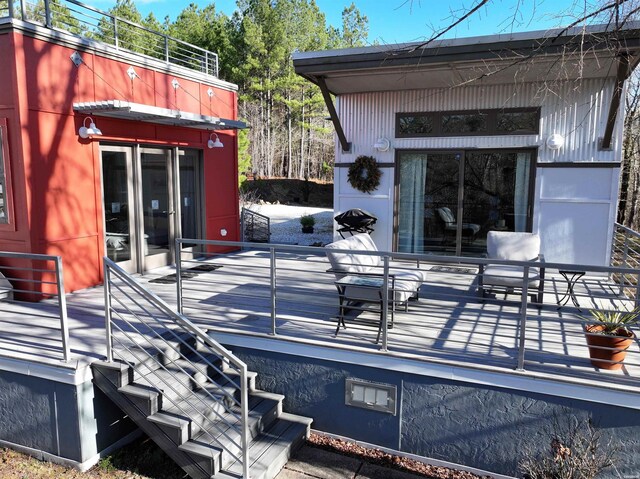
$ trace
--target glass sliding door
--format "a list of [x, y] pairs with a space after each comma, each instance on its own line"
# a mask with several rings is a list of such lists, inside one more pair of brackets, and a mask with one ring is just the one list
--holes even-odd
[[398, 209], [398, 251], [419, 253], [426, 252], [448, 252], [455, 253], [458, 230], [456, 218], [459, 213], [458, 208], [460, 192], [459, 175], [461, 153], [418, 152], [399, 152]]
[[137, 257], [135, 227], [135, 206], [133, 188], [132, 157], [131, 148], [109, 147], [102, 147], [102, 170], [105, 248], [107, 257], [117, 263], [126, 270], [132, 272], [136, 270]]
[[476, 151], [465, 154], [463, 223], [477, 225], [477, 231], [472, 241], [462, 241], [462, 253], [479, 254], [486, 252], [486, 236], [489, 231], [512, 231], [521, 232], [530, 231], [530, 185], [532, 177], [532, 152]]
[[480, 255], [486, 252], [486, 236], [489, 231], [530, 231], [532, 210], [530, 201], [534, 168], [534, 151], [475, 150], [463, 152], [398, 151], [397, 162], [397, 250], [401, 252], [429, 252], [460, 255]]
[[180, 202], [180, 214], [181, 238], [189, 238], [198, 239], [202, 238], [202, 233], [203, 229], [202, 220], [204, 216], [202, 213], [201, 194], [201, 164], [199, 151], [195, 150], [181, 150], [179, 153], [179, 180]]
[[175, 237], [202, 238], [203, 224], [203, 210], [202, 166], [200, 152], [196, 150], [185, 150], [131, 146], [113, 146], [101, 145], [105, 247], [106, 255], [129, 272], [142, 272], [169, 264], [174, 260]]
[[168, 264], [172, 258], [174, 231], [174, 216], [175, 212], [173, 193], [170, 161], [171, 157], [168, 150], [145, 149], [140, 150], [140, 188], [144, 245], [144, 270], [150, 269]]

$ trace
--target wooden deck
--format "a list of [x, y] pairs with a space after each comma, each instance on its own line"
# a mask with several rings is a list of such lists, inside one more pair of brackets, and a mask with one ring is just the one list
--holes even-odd
[[[409, 301], [408, 311], [396, 310], [393, 328], [388, 331], [388, 350], [391, 354], [417, 359], [510, 372], [517, 368], [520, 316], [520, 295], [502, 295], [482, 301], [477, 292], [477, 268], [466, 265], [423, 264], [419, 267], [428, 271], [428, 280], [421, 288], [418, 301]], [[579, 316], [595, 306], [615, 307], [620, 301], [619, 291], [607, 278], [587, 275], [577, 283], [576, 292], [582, 312], [573, 307], [557, 308], [557, 302], [567, 289], [565, 279], [548, 270], [545, 288], [545, 303], [541, 310], [532, 305], [527, 310], [525, 357], [525, 370], [546, 377], [593, 385], [607, 384], [612, 387], [640, 388], [640, 355], [637, 341], [632, 345], [622, 371], [601, 371], [591, 366]], [[378, 311], [352, 311], [347, 318], [347, 328], [335, 335], [338, 307], [334, 275], [326, 271], [329, 266], [324, 256], [280, 252], [277, 258], [275, 327], [278, 338], [358, 351], [379, 351], [382, 345], [376, 342], [380, 316]], [[211, 258], [206, 262], [220, 267], [212, 271], [188, 271], [188, 267], [199, 266], [202, 262], [184, 262], [183, 301], [185, 315], [202, 327], [213, 331], [268, 336], [272, 331], [270, 268], [268, 251], [245, 251]], [[74, 368], [79, 368], [105, 355], [103, 288], [97, 287], [67, 295], [72, 363], [63, 364], [58, 320], [54, 303], [47, 301], [33, 304], [0, 302], [0, 357]], [[175, 271], [168, 266], [136, 278], [174, 307], [176, 303], [176, 284], [156, 281]], [[400, 268], [416, 268], [415, 263], [394, 265]]]

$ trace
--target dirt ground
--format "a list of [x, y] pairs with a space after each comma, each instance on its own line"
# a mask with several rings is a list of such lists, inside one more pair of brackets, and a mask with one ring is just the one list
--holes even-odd
[[9, 449], [0, 449], [0, 479], [7, 479], [170, 479], [175, 479], [187, 477], [183, 471], [161, 450], [146, 436], [139, 439], [101, 460], [98, 464], [88, 471], [83, 473], [73, 469], [36, 459]]
[[312, 180], [307, 181], [303, 180], [280, 178], [273, 178], [271, 179], [259, 179], [247, 180], [242, 186], [242, 190], [245, 194], [253, 196], [248, 202], [254, 202], [254, 200], [262, 200], [268, 203], [274, 203], [279, 202], [280, 204], [329, 208], [333, 208], [333, 183], [323, 183]]

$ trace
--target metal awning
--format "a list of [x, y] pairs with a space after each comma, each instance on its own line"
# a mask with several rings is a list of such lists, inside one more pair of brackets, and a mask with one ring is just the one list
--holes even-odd
[[203, 130], [223, 130], [244, 129], [248, 127], [244, 122], [183, 111], [163, 108], [120, 100], [107, 100], [95, 102], [82, 102], [73, 104], [74, 111], [90, 115], [151, 123], [165, 125], [191, 128]]

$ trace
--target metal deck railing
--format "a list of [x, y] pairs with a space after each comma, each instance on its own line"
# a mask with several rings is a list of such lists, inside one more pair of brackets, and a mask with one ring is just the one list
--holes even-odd
[[243, 241], [250, 242], [269, 243], [271, 232], [270, 218], [266, 216], [247, 208], [243, 207], [241, 211], [241, 237]]
[[[526, 273], [541, 266], [539, 262], [511, 262], [476, 258], [361, 251], [347, 253], [377, 256], [380, 264], [374, 270], [389, 291], [393, 290], [393, 273], [408, 272], [420, 268], [427, 271], [427, 279], [421, 287], [418, 300], [394, 304], [393, 296], [381, 294], [377, 304], [367, 301], [349, 305], [345, 329], [336, 330], [339, 307], [339, 296], [324, 248], [209, 241], [186, 239], [177, 241], [177, 302], [180, 311], [195, 322], [216, 331], [258, 335], [352, 350], [374, 351], [382, 354], [477, 367], [489, 366], [519, 371], [548, 373], [560, 378], [581, 378], [602, 384], [625, 383], [640, 387], [640, 353], [636, 339], [628, 351], [622, 374], [601, 371], [590, 364], [584, 332], [591, 310], [605, 311], [632, 310], [636, 305], [636, 285], [627, 284], [634, 294], [624, 295], [613, 278], [622, 275], [629, 277], [640, 274], [637, 269], [547, 263], [543, 302], [539, 303], [534, 291], [493, 289], [483, 298], [478, 274], [482, 264], [502, 264], [522, 267]], [[579, 270], [586, 273], [570, 286], [578, 307], [571, 302], [559, 304], [569, 290], [567, 280], [558, 274], [560, 270]], [[182, 244], [200, 244], [202, 252], [197, 258]], [[187, 270], [202, 270], [203, 261], [214, 266], [210, 272], [190, 275]]]
[[164, 62], [168, 64], [181, 66], [218, 77], [219, 67], [217, 54], [170, 36], [164, 33], [155, 31], [125, 19], [117, 17], [101, 10], [74, 0], [10, 0], [0, 7], [0, 18], [14, 18], [81, 37], [111, 45], [117, 49], [144, 55]]
[[[5, 252], [0, 252], [0, 271], [13, 287], [8, 296], [0, 300], [0, 315], [4, 304], [9, 305], [15, 311], [21, 305], [28, 305], [35, 301], [47, 300], [38, 311], [38, 316], [55, 320], [59, 325], [60, 350], [63, 362], [67, 362], [71, 359], [69, 339], [69, 329], [68, 324], [62, 260], [60, 256], [27, 253]], [[47, 356], [56, 359], [58, 353], [55, 347], [56, 351], [47, 350]], [[5, 333], [12, 334], [11, 330]], [[24, 314], [29, 314], [26, 310]]]
[[[171, 399], [170, 395], [163, 395], [163, 401], [170, 401], [172, 406], [191, 420], [219, 448], [228, 452], [234, 459], [242, 464], [245, 478], [249, 478], [248, 380], [246, 364], [208, 336], [204, 331], [176, 312], [156, 295], [143, 287], [112, 261], [104, 257], [104, 285], [107, 353], [107, 361], [121, 360], [134, 369], [136, 376], [144, 379], [160, 393], [164, 390], [173, 392], [178, 399]], [[221, 414], [186, 384], [180, 383], [176, 376], [171, 374], [170, 368], [176, 368], [186, 376], [191, 384], [202, 384], [203, 377], [210, 386], [217, 386], [220, 377], [240, 391], [240, 400], [221, 386], [214, 393], [205, 388], [197, 389], [227, 414]], [[212, 361], [213, 357], [222, 359], [223, 368]], [[206, 414], [215, 413], [215, 422], [208, 420]], [[188, 359], [187, 355], [197, 358], [197, 364]], [[211, 371], [215, 371], [217, 378], [210, 377]], [[195, 346], [186, 338], [195, 339]]]
[[635, 269], [636, 273], [627, 274], [615, 273], [612, 277], [619, 285], [620, 292], [632, 297], [637, 297], [639, 291], [637, 287], [640, 268], [640, 233], [615, 222], [611, 256], [611, 266], [616, 267]]

